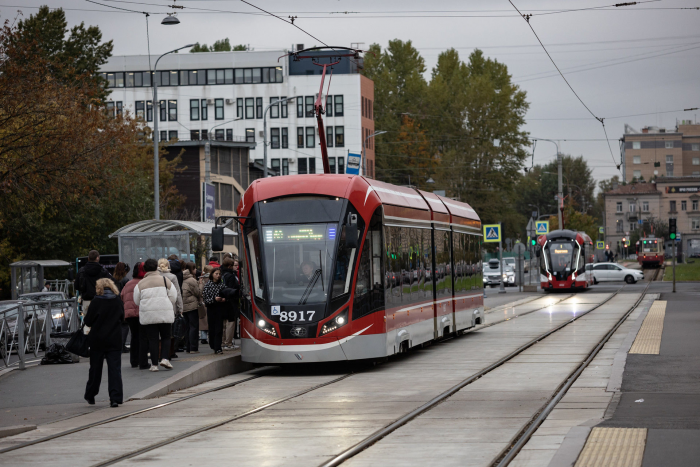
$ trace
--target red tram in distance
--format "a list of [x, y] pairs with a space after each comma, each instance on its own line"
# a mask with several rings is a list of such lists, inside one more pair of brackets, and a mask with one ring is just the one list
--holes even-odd
[[586, 289], [595, 283], [592, 272], [586, 270], [586, 263], [594, 263], [594, 245], [587, 233], [568, 230], [557, 230], [538, 237], [537, 242], [540, 247], [538, 254], [542, 258], [540, 262], [541, 286], [544, 291], [580, 289]]
[[664, 255], [665, 251], [663, 238], [648, 237], [646, 238], [641, 238], [636, 244], [636, 253], [639, 264], [644, 268], [657, 268], [663, 266], [665, 258]]
[[267, 178], [254, 181], [239, 203], [243, 300], [241, 316], [242, 360], [249, 362], [271, 364], [373, 359], [386, 357], [438, 338], [484, 323], [480, 219], [469, 205], [422, 191], [388, 184], [360, 176], [327, 174]]

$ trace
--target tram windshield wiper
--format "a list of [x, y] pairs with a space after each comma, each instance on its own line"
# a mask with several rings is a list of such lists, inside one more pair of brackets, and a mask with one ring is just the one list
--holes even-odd
[[299, 305], [305, 305], [316, 283], [321, 275], [322, 271], [321, 269], [316, 269], [314, 273], [310, 279], [308, 284], [298, 304]]

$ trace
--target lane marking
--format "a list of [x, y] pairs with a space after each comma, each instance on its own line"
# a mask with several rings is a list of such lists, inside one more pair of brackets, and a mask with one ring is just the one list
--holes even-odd
[[647, 428], [608, 428], [594, 427], [591, 432], [583, 449], [574, 467], [641, 467], [644, 453], [647, 432]]
[[660, 348], [667, 302], [665, 301], [654, 301], [646, 317], [628, 354], [639, 354], [658, 355], [660, 352]]

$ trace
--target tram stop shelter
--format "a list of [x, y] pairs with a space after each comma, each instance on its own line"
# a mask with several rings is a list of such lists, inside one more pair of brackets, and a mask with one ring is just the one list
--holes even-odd
[[[194, 261], [194, 256], [191, 252], [191, 245], [197, 245], [193, 241], [201, 237], [210, 237], [214, 223], [172, 220], [144, 220], [127, 225], [110, 234], [109, 238], [118, 237], [119, 260], [133, 267], [135, 263], [144, 261], [149, 258], [166, 258], [173, 254], [184, 260]], [[232, 245], [232, 250], [236, 250], [235, 246], [238, 233], [228, 229], [224, 230], [225, 245]]]
[[44, 268], [51, 267], [61, 267], [72, 266], [68, 262], [60, 260], [25, 260], [16, 262], [10, 264], [11, 270], [11, 296], [13, 300], [17, 300], [18, 296], [27, 293], [40, 292], [44, 285]]

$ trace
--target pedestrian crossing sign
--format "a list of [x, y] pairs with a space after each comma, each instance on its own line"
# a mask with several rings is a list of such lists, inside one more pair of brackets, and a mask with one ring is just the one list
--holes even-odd
[[484, 242], [501, 242], [501, 228], [500, 224], [490, 224], [488, 225], [483, 225], [484, 238]]
[[547, 221], [537, 221], [536, 224], [536, 231], [537, 235], [545, 235], [549, 233], [549, 222]]
[[597, 249], [605, 249], [605, 242], [603, 241], [597, 241]]

